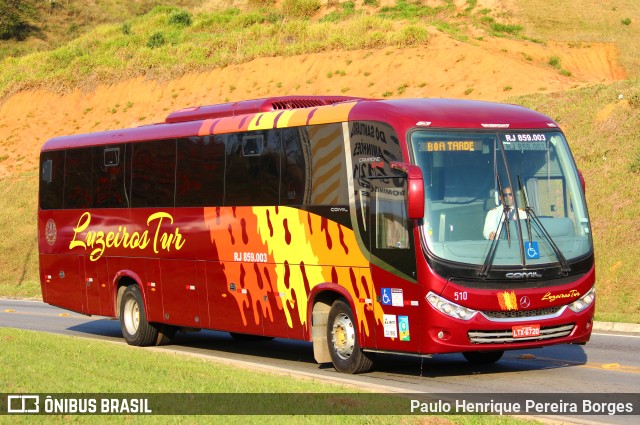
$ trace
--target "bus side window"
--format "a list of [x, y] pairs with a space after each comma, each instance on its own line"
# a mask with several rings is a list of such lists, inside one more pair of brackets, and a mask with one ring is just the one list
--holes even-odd
[[394, 197], [380, 192], [375, 192], [375, 198], [376, 214], [374, 215], [376, 232], [376, 249], [405, 249], [409, 248], [409, 244], [408, 225], [406, 211], [406, 202], [404, 198], [394, 199]]
[[41, 161], [41, 171], [40, 192], [39, 196], [40, 202], [40, 208], [44, 210], [55, 209], [60, 209], [63, 207], [64, 175], [64, 165], [65, 151], [50, 151], [42, 154]]
[[219, 206], [223, 205], [225, 164], [225, 148], [222, 136], [205, 136], [178, 140], [177, 151], [176, 196], [176, 206], [180, 207], [199, 206]]
[[304, 150], [302, 140], [309, 140], [304, 127], [279, 129], [282, 142], [282, 166], [280, 190], [280, 205], [305, 205], [309, 204], [311, 187], [310, 186], [308, 170], [311, 164], [310, 151], [307, 146]]
[[351, 121], [349, 127], [352, 171], [353, 177], [357, 225], [361, 240], [368, 245], [373, 261], [382, 263], [411, 277], [415, 277], [416, 263], [413, 253], [415, 246], [411, 239], [413, 221], [408, 218], [407, 207], [407, 176], [397, 172], [390, 166], [394, 162], [404, 162], [401, 144], [394, 128], [387, 123], [374, 121]]
[[53, 165], [51, 159], [50, 159], [42, 161], [42, 165], [41, 178], [44, 183], [51, 183], [52, 181], [52, 169]]
[[306, 127], [308, 138], [302, 138], [302, 150], [308, 149], [310, 153], [309, 157], [313, 158], [312, 163], [307, 165], [310, 175], [310, 205], [348, 205], [348, 189], [346, 165], [345, 159], [343, 130], [341, 124], [326, 124]]
[[408, 276], [415, 276], [416, 266], [415, 256], [412, 252], [416, 249], [410, 237], [412, 233], [412, 220], [408, 220], [407, 209], [407, 179], [400, 179], [390, 178], [388, 179], [370, 179], [371, 184], [369, 212], [369, 221], [371, 228], [371, 253], [383, 262], [404, 273]]
[[91, 207], [92, 193], [92, 155], [93, 153], [91, 148], [81, 148], [77, 149], [68, 149], [65, 160], [64, 197], [64, 209], [87, 208]]
[[226, 184], [224, 206], [261, 206], [278, 205], [279, 199], [280, 164], [281, 160], [280, 147], [280, 138], [276, 130], [269, 130], [229, 134], [225, 136], [226, 150], [226, 161], [225, 180]]
[[131, 199], [132, 207], [174, 207], [175, 177], [175, 165], [176, 143], [174, 139], [156, 141], [131, 144], [133, 148], [132, 165], [132, 180]]
[[99, 146], [94, 148], [93, 181], [93, 199], [92, 206], [95, 208], [125, 208], [129, 207], [129, 192], [126, 179], [125, 164], [128, 164], [129, 153], [127, 144], [107, 147]]

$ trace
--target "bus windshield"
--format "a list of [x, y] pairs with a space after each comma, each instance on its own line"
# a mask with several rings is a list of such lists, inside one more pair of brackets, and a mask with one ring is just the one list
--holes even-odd
[[566, 262], [589, 253], [592, 245], [589, 222], [585, 202], [578, 175], [563, 134], [558, 131], [436, 131], [418, 130], [411, 134], [412, 151], [415, 163], [422, 169], [425, 185], [425, 214], [421, 231], [431, 254], [444, 260], [476, 265], [521, 266], [560, 263], [565, 268]]

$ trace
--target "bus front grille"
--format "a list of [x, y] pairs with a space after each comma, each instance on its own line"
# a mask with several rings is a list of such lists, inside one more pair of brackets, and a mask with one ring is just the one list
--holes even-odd
[[562, 310], [564, 306], [557, 306], [543, 309], [533, 310], [523, 310], [501, 311], [482, 311], [482, 314], [486, 316], [489, 320], [494, 319], [508, 319], [529, 318], [533, 318], [551, 316], [555, 316]]
[[471, 343], [478, 344], [491, 344], [514, 343], [529, 342], [534, 341], [547, 340], [569, 336], [576, 324], [568, 324], [566, 325], [547, 327], [543, 327], [539, 330], [541, 335], [537, 336], [514, 338], [511, 329], [486, 331], [473, 330], [468, 332], [468, 336]]

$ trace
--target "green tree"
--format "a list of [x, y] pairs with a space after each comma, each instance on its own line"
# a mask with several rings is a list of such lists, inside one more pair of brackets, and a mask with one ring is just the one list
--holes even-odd
[[36, 12], [31, 2], [24, 0], [0, 0], [0, 39], [7, 39], [11, 38], [24, 39], [28, 33], [33, 28], [29, 22], [36, 17]]

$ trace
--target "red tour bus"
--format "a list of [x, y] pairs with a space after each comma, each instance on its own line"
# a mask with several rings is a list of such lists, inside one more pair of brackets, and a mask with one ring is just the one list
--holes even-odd
[[54, 138], [46, 142], [41, 151], [38, 231], [41, 283], [44, 302], [80, 313], [120, 318], [123, 336], [129, 344], [143, 346], [166, 343], [180, 330], [211, 329], [230, 332], [235, 338], [272, 337], [312, 341], [316, 361], [331, 362], [340, 372], [355, 373], [370, 370], [376, 353], [398, 353], [422, 356], [460, 351], [471, 363], [497, 362], [505, 351], [564, 343], [585, 344], [590, 338], [595, 302], [594, 254], [583, 184], [562, 131], [551, 118], [519, 106], [473, 101], [434, 99], [375, 100], [345, 97], [290, 96], [184, 109], [170, 114], [163, 123], [129, 129]]

